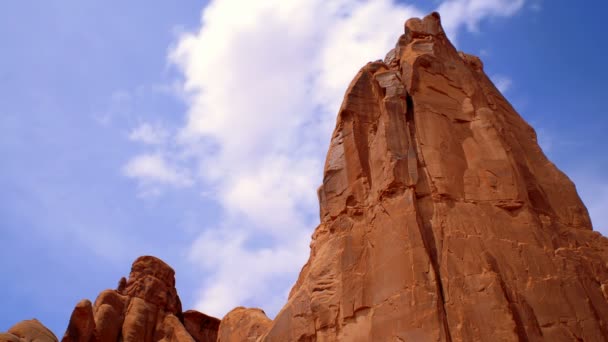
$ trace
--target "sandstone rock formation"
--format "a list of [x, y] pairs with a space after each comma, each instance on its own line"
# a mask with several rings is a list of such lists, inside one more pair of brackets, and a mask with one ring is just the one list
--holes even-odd
[[[313, 234], [310, 256], [289, 296], [289, 300], [272, 322], [260, 309], [235, 308], [220, 321], [196, 311], [183, 312], [175, 287], [174, 271], [161, 260], [147, 256], [136, 259], [128, 280], [122, 278], [117, 290], [104, 290], [93, 304], [86, 299], [76, 305], [63, 341], [172, 341], [177, 342], [316, 341], [608, 341], [608, 239], [593, 231], [588, 214], [571, 181], [548, 160], [538, 145], [535, 131], [521, 118], [484, 73], [482, 62], [476, 57], [456, 51], [446, 37], [436, 12], [422, 19], [407, 20], [404, 33], [384, 60], [366, 64], [351, 82], [342, 104], [327, 156], [322, 187], [318, 188], [321, 222]], [[52, 333], [35, 320], [21, 322], [0, 336], [0, 342], [58, 341]]]
[[61, 342], [116, 341], [143, 341], [202, 342], [215, 341], [220, 320], [202, 314], [198, 315], [192, 311], [188, 311], [188, 321], [184, 320], [181, 303], [175, 287], [174, 270], [161, 260], [150, 256], [139, 257], [133, 264], [128, 280], [122, 278], [116, 290], [106, 290], [100, 293], [93, 305], [87, 300], [81, 301], [74, 310], [67, 330]]
[[[100, 293], [94, 304], [87, 300], [80, 301], [73, 311], [62, 342], [157, 342], [216, 342], [220, 320], [193, 310], [182, 312], [181, 302], [175, 287], [174, 270], [160, 259], [150, 256], [142, 256], [133, 262], [129, 279], [122, 278], [116, 290], [105, 290]], [[53, 333], [36, 320], [30, 320], [21, 322], [9, 329], [7, 333], [0, 333], [0, 342], [57, 342], [58, 340]]]
[[18, 323], [13, 326], [5, 333], [0, 333], [0, 342], [59, 342], [56, 336], [36, 319], [31, 320], [25, 320]]
[[590, 218], [571, 181], [548, 160], [539, 147], [534, 130], [518, 115], [485, 74], [480, 59], [457, 51], [448, 40], [441, 26], [438, 13], [405, 22], [405, 32], [384, 60], [366, 64], [350, 84], [341, 107], [326, 160], [323, 183], [318, 191], [322, 220], [313, 235], [310, 258], [302, 270], [286, 304], [260, 341], [608, 341], [608, 240], [592, 230]]
[[217, 342], [255, 342], [267, 331], [270, 326], [272, 321], [268, 318], [263, 310], [255, 308], [251, 308], [237, 307], [224, 316], [220, 323]]
[[[133, 263], [129, 279], [122, 278], [117, 290], [106, 290], [101, 292], [93, 305], [89, 300], [83, 300], [77, 304], [71, 316], [68, 327], [61, 342], [150, 342], [154, 341], [171, 342], [216, 342], [220, 320], [192, 310], [182, 313], [181, 303], [175, 288], [174, 270], [161, 260], [150, 256], [142, 256]], [[22, 321], [10, 329], [7, 334], [0, 334], [0, 342], [57, 342], [57, 338], [37, 320]]]
[[186, 329], [192, 336], [194, 340], [199, 342], [204, 341], [216, 341], [220, 324], [220, 320], [214, 317], [212, 317], [194, 310], [189, 310], [183, 313], [183, 322]]

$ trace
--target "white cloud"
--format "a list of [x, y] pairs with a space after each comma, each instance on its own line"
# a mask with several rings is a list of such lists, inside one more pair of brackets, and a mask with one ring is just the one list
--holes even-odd
[[280, 244], [274, 244], [267, 246], [255, 248], [248, 246], [251, 235], [244, 227], [239, 228], [238, 222], [234, 222], [235, 226], [230, 229], [216, 230], [208, 230], [200, 235], [191, 248], [190, 259], [205, 272], [213, 272], [213, 277], [209, 278], [199, 292], [200, 309], [208, 313], [221, 317], [230, 309], [240, 305], [260, 305], [260, 301], [256, 301], [252, 296], [259, 296], [264, 299], [264, 309], [273, 309], [280, 308], [285, 302], [287, 292], [302, 264], [302, 251], [307, 249], [310, 237], [307, 230], [299, 229], [297, 235], [292, 235], [290, 239], [282, 239]]
[[132, 130], [129, 134], [129, 139], [133, 141], [151, 145], [159, 145], [165, 143], [169, 137], [169, 133], [162, 125], [158, 124], [152, 124], [144, 122]]
[[512, 84], [512, 79], [506, 76], [502, 75], [495, 75], [491, 77], [496, 87], [500, 92], [504, 94], [511, 88]]
[[[387, 0], [275, 0], [259, 1], [213, 0], [203, 9], [201, 27], [197, 32], [183, 33], [170, 53], [169, 60], [183, 75], [182, 95], [188, 106], [185, 124], [178, 135], [179, 153], [199, 162], [197, 180], [204, 184], [203, 192], [216, 199], [223, 208], [223, 222], [214, 222], [204, 230], [190, 248], [190, 260], [206, 272], [207, 278], [200, 288], [197, 307], [206, 313], [221, 316], [237, 305], [257, 305], [273, 316], [284, 302], [287, 292], [308, 255], [308, 245], [313, 228], [319, 222], [316, 189], [321, 181], [323, 161], [338, 108], [348, 84], [359, 68], [369, 61], [379, 59], [394, 45], [407, 18], [424, 15], [417, 8]], [[504, 1], [450, 1], [439, 6], [453, 38], [460, 27], [474, 28], [485, 16], [505, 16], [522, 6]], [[159, 154], [140, 155], [126, 165], [125, 174], [144, 182], [156, 182], [180, 186], [193, 184], [187, 173]]]
[[496, 17], [511, 17], [524, 7], [525, 0], [446, 0], [438, 7], [438, 11], [442, 16], [442, 23], [446, 32], [451, 39], [455, 40], [458, 30], [464, 25], [470, 32], [477, 32], [480, 22], [485, 19]]
[[225, 211], [225, 222], [204, 232], [191, 249], [192, 259], [206, 269], [211, 278], [201, 291], [198, 307], [203, 311], [221, 316], [236, 305], [246, 303], [261, 305], [272, 316], [284, 302], [286, 293], [307, 257], [310, 235], [318, 220], [316, 189], [321, 180], [323, 160], [337, 111], [346, 87], [358, 69], [369, 61], [381, 58], [396, 42], [406, 18], [424, 14], [411, 6], [395, 5], [390, 1], [308, 0], [304, 1], [263, 1], [258, 2], [214, 1], [204, 10], [201, 30], [181, 37], [170, 57], [183, 73], [190, 106], [187, 122], [181, 133], [181, 142], [192, 151], [200, 141], [217, 146], [213, 154], [200, 156], [202, 178], [217, 189], [218, 199]]
[[123, 169], [123, 173], [128, 177], [137, 179], [144, 188], [142, 195], [151, 195], [158, 194], [159, 189], [154, 185], [158, 184], [167, 185], [178, 187], [184, 187], [193, 185], [193, 181], [189, 175], [187, 170], [180, 169], [168, 162], [163, 155], [159, 153], [153, 154], [142, 154], [136, 156], [126, 163]]

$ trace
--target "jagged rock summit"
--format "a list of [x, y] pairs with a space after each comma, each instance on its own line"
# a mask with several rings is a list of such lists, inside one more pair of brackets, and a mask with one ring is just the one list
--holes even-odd
[[[534, 130], [522, 119], [484, 73], [482, 62], [476, 57], [458, 52], [447, 39], [436, 12], [422, 19], [407, 20], [404, 33], [384, 60], [366, 64], [350, 84], [339, 113], [326, 161], [323, 183], [318, 192], [322, 221], [313, 234], [310, 257], [291, 292], [288, 302], [258, 341], [608, 341], [608, 240], [593, 230], [587, 211], [571, 181], [548, 160], [539, 147]], [[221, 342], [241, 340], [224, 336]]]
[[[484, 73], [480, 59], [457, 51], [446, 37], [436, 12], [422, 19], [407, 20], [404, 33], [384, 60], [366, 64], [351, 82], [339, 112], [326, 161], [322, 186], [318, 190], [321, 220], [312, 237], [310, 256], [279, 315], [272, 321], [260, 309], [235, 308], [220, 321], [194, 311], [183, 312], [175, 289], [173, 269], [154, 257], [143, 257], [135, 261], [129, 280], [120, 282], [119, 289], [103, 291], [94, 303], [83, 301], [76, 306], [63, 341], [218, 341], [222, 342], [275, 341], [608, 341], [608, 240], [592, 230], [590, 218], [571, 181], [548, 160], [538, 145], [535, 131], [521, 118]], [[38, 321], [24, 321], [0, 336], [0, 341], [57, 341]]]
[[[182, 312], [181, 302], [175, 288], [174, 270], [160, 259], [150, 256], [143, 256], [136, 259], [132, 266], [128, 280], [124, 278], [120, 279], [117, 290], [108, 289], [101, 292], [93, 304], [88, 300], [81, 300], [74, 309], [62, 342], [148, 342], [152, 341], [173, 342], [216, 342], [220, 320], [192, 310]], [[0, 334], [0, 342], [58, 342], [57, 338], [37, 320], [20, 322], [9, 330], [7, 334]]]

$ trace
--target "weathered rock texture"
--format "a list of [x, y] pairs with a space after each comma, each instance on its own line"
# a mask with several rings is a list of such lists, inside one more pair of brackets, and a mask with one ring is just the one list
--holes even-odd
[[175, 287], [174, 270], [161, 260], [150, 256], [139, 257], [133, 264], [128, 280], [121, 278], [117, 290], [106, 290], [100, 293], [93, 305], [87, 300], [80, 301], [74, 310], [62, 342], [117, 341], [126, 341], [206, 342], [215, 341], [220, 320], [192, 311], [188, 311], [188, 321], [184, 320], [181, 303]]
[[209, 316], [194, 310], [189, 310], [183, 313], [183, 323], [186, 329], [197, 342], [206, 341], [216, 341], [220, 324], [220, 320], [214, 317]]
[[[182, 313], [172, 268], [154, 257], [141, 257], [135, 261], [128, 281], [122, 279], [117, 290], [104, 290], [93, 304], [86, 300], [77, 304], [63, 341], [174, 341], [178, 342], [307, 341], [608, 341], [608, 240], [592, 230], [590, 218], [571, 181], [550, 162], [539, 148], [535, 132], [516, 112], [486, 76], [479, 58], [456, 51], [444, 34], [437, 13], [421, 19], [409, 19], [405, 24], [405, 32], [384, 60], [366, 64], [355, 77], [345, 95], [327, 157], [322, 187], [318, 188], [321, 222], [313, 235], [310, 257], [292, 290], [288, 302], [273, 322], [259, 309], [236, 308], [221, 321], [197, 312]], [[57, 341], [53, 334], [36, 321], [24, 321], [0, 336], [0, 341]]]
[[0, 333], [0, 342], [59, 342], [56, 336], [36, 319], [31, 320], [25, 320], [18, 323], [13, 326], [5, 333]]
[[[142, 256], [133, 263], [129, 279], [121, 278], [117, 290], [106, 290], [101, 292], [93, 305], [89, 300], [83, 300], [77, 304], [71, 316], [68, 327], [61, 342], [153, 342], [216, 342], [220, 320], [192, 310], [182, 313], [181, 303], [175, 288], [174, 270], [160, 259], [149, 256]], [[21, 322], [9, 329], [8, 334], [0, 334], [0, 342], [57, 342], [57, 338], [37, 320]]]
[[405, 22], [405, 31], [384, 61], [369, 62], [355, 77], [345, 95], [327, 157], [323, 183], [318, 192], [322, 219], [313, 236], [310, 256], [285, 305], [261, 340], [269, 341], [608, 341], [608, 240], [592, 230], [589, 216], [572, 182], [549, 161], [538, 146], [535, 132], [516, 112], [486, 76], [479, 58], [456, 51], [444, 34], [438, 13]]
[[237, 307], [228, 313], [220, 322], [217, 342], [256, 342], [268, 329], [272, 322], [266, 315], [262, 309], [252, 308]]

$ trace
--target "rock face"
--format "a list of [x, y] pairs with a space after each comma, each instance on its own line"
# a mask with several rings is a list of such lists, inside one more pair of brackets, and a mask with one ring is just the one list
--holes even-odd
[[538, 146], [535, 132], [516, 112], [486, 76], [479, 58], [456, 51], [443, 32], [438, 13], [405, 22], [405, 32], [384, 60], [366, 64], [350, 84], [340, 110], [327, 157], [323, 183], [318, 190], [321, 220], [312, 237], [310, 258], [302, 270], [287, 302], [260, 341], [608, 341], [608, 240], [592, 230], [589, 216], [572, 182], [549, 161]]
[[[117, 290], [108, 289], [101, 292], [93, 304], [88, 300], [83, 300], [77, 304], [73, 311], [66, 331], [61, 341], [68, 342], [216, 342], [221, 320], [193, 310], [182, 312], [181, 302], [175, 287], [175, 271], [160, 259], [150, 256], [141, 256], [133, 263], [128, 280], [124, 278], [120, 279]], [[57, 342], [58, 340], [50, 330], [35, 319], [21, 322], [9, 329], [7, 333], [0, 333], [0, 342]], [[268, 322], [260, 332], [258, 336], [267, 330], [270, 320], [266, 318]], [[251, 328], [243, 326], [249, 332]]]
[[252, 308], [237, 307], [228, 313], [220, 322], [217, 342], [256, 342], [268, 329], [272, 322], [266, 315], [262, 309]]
[[0, 333], [0, 342], [59, 342], [56, 336], [36, 319], [32, 319], [19, 322], [13, 326], [5, 333]]
[[[608, 341], [608, 240], [592, 230], [590, 218], [571, 181], [548, 160], [538, 145], [535, 131], [521, 118], [486, 76], [479, 58], [456, 51], [443, 32], [438, 14], [434, 13], [422, 19], [407, 20], [404, 33], [384, 60], [367, 64], [357, 74], [346, 92], [326, 160], [323, 183], [318, 191], [321, 221], [312, 237], [311, 254], [289, 296], [289, 300], [273, 322], [259, 309], [236, 308], [221, 320], [193, 311], [183, 312], [175, 287], [174, 270], [157, 258], [146, 256], [136, 259], [128, 279], [121, 279], [117, 290], [104, 290], [93, 303], [84, 299], [75, 308], [62, 341], [187, 342], [308, 341]], [[58, 339], [36, 320], [20, 322], [0, 337], [0, 342], [54, 342]]]
[[183, 313], [184, 326], [196, 341], [216, 341], [220, 324], [220, 320], [214, 317], [209, 316], [194, 310], [189, 310]]
[[161, 260], [150, 256], [142, 256], [133, 263], [129, 279], [121, 279], [117, 290], [106, 290], [100, 293], [94, 304], [85, 299], [76, 305], [62, 342], [108, 342], [119, 341], [146, 342], [151, 341], [178, 342], [215, 342], [219, 325], [218, 319], [193, 311], [182, 312], [181, 303], [175, 288], [174, 270]]

